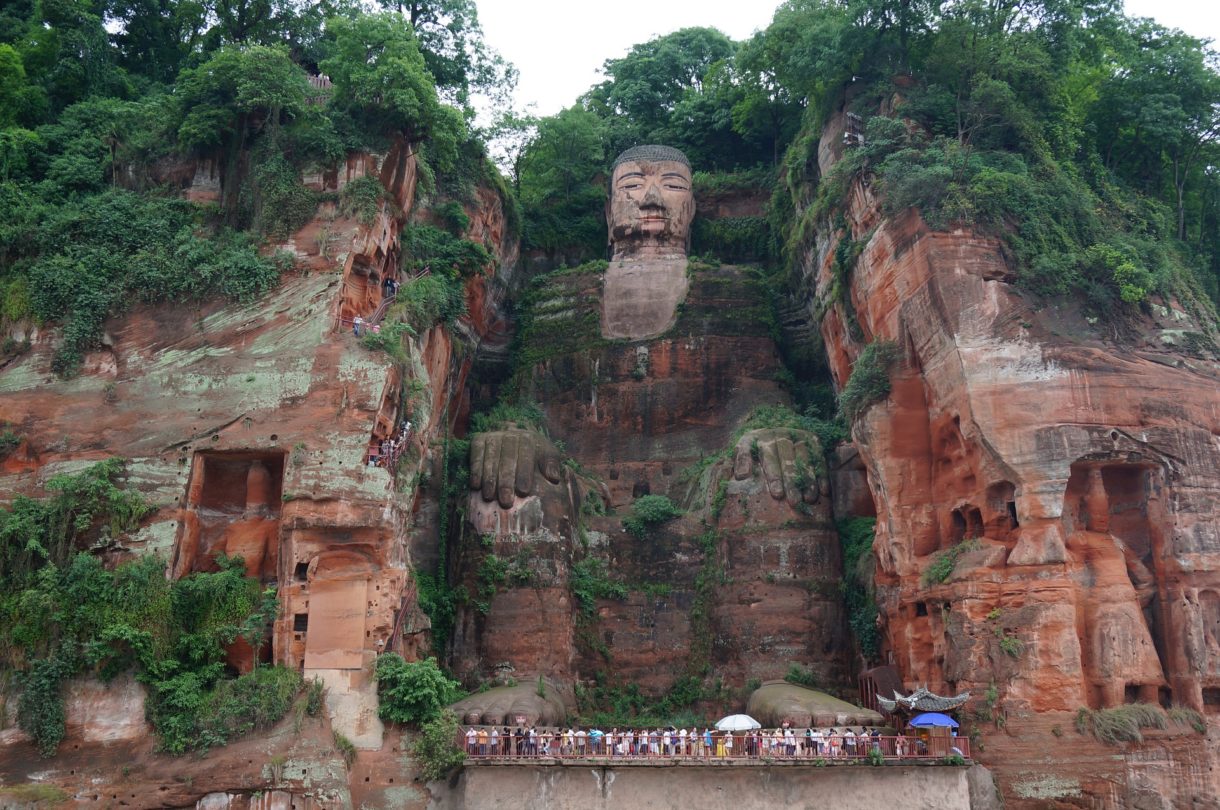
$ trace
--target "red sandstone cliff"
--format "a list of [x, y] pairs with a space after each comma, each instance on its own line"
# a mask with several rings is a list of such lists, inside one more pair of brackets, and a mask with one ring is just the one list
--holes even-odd
[[[995, 769], [1010, 806], [1199, 807], [1220, 796], [1220, 749], [1214, 741], [1220, 715], [1220, 368], [1210, 351], [1201, 355], [1181, 347], [1187, 332], [1215, 336], [1215, 325], [1173, 300], [1155, 301], [1142, 312], [1115, 313], [1131, 322], [1127, 336], [1115, 341], [1088, 322], [1071, 302], [1040, 302], [1019, 289], [999, 243], [964, 229], [934, 233], [914, 211], [886, 220], [866, 181], [853, 185], [844, 211], [852, 239], [868, 240], [850, 277], [850, 312], [842, 300], [831, 300], [835, 235], [825, 230], [804, 263], [814, 307], [828, 308], [820, 326], [837, 384], [842, 388], [865, 342], [890, 339], [901, 348], [889, 397], [869, 409], [852, 427], [878, 517], [874, 548], [887, 662], [896, 667], [909, 688], [925, 684], [943, 694], [971, 690], [980, 712], [1007, 720], [976, 723], [985, 743], [981, 760]], [[1206, 713], [1211, 731], [1206, 738], [1176, 725], [1142, 745], [1108, 748], [1072, 729], [1076, 709], [1109, 707], [1137, 701], [1184, 705]], [[929, 582], [924, 573], [937, 555], [973, 538], [944, 583]], [[819, 156], [823, 175], [837, 158], [844, 120], [839, 116], [825, 131]], [[999, 694], [994, 706], [982, 706], [992, 683]], [[848, 320], [855, 317], [863, 340], [853, 339]]]
[[[403, 783], [411, 779], [395, 732], [386, 732], [377, 718], [372, 662], [388, 646], [414, 658], [427, 637], [427, 622], [416, 606], [409, 527], [430, 519], [414, 517], [418, 489], [407, 486], [431, 460], [431, 442], [448, 430], [473, 353], [468, 348], [487, 337], [504, 341], [498, 294], [489, 293], [494, 272], [512, 267], [516, 251], [498, 195], [481, 188], [472, 209], [470, 236], [488, 244], [496, 261], [467, 284], [469, 316], [452, 332], [440, 325], [407, 342], [405, 365], [361, 346], [343, 320], [372, 314], [381, 303], [381, 278], [398, 275], [400, 231], [415, 206], [416, 165], [409, 146], [401, 142], [384, 155], [354, 155], [334, 170], [305, 179], [316, 190], [334, 192], [361, 176], [375, 176], [388, 192], [371, 224], [345, 217], [334, 203], [323, 203], [313, 220], [279, 247], [294, 252], [298, 267], [272, 293], [249, 306], [141, 307], [107, 324], [105, 348], [89, 357], [79, 378], [58, 381], [48, 368], [57, 337], [49, 328], [36, 335], [32, 351], [0, 367], [2, 414], [23, 439], [0, 469], [0, 493], [36, 493], [48, 477], [104, 457], [130, 458], [128, 483], [158, 508], [119, 553], [160, 553], [174, 577], [211, 567], [216, 551], [243, 555], [250, 574], [278, 587], [280, 610], [268, 656], [326, 684], [329, 721], [287, 719], [274, 730], [189, 761], [156, 754], [143, 718], [143, 691], [136, 683], [118, 691], [83, 681], [68, 696], [69, 735], [56, 759], [44, 762], [6, 716], [0, 729], [0, 783], [13, 784], [32, 778], [64, 788], [79, 806], [184, 806], [229, 807], [292, 807], [385, 806], [387, 790], [402, 807], [422, 805], [427, 795]], [[369, 446], [399, 430], [408, 419], [413, 427], [397, 480], [390, 470], [366, 464]], [[336, 751], [331, 726], [366, 751], [350, 772]], [[205, 168], [183, 192], [190, 198], [208, 198], [209, 175]], [[232, 665], [250, 667], [249, 650], [233, 649]]]

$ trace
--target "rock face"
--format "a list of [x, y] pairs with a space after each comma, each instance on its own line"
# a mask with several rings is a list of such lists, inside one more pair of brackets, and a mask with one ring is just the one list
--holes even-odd
[[[687, 264], [685, 246], [693, 210], [689, 164], [677, 150], [649, 145], [628, 151], [615, 162], [607, 211], [614, 261], [552, 273], [527, 292], [514, 383], [522, 395], [539, 403], [551, 442], [521, 426], [474, 437], [466, 525], [453, 572], [463, 588], [480, 598], [460, 612], [451, 660], [456, 670], [473, 678], [509, 668], [524, 680], [539, 675], [629, 683], [660, 696], [682, 676], [714, 674], [741, 688], [748, 680], [779, 677], [796, 663], [827, 682], [844, 682], [849, 646], [836, 583], [841, 567], [821, 449], [815, 436], [790, 428], [743, 432], [754, 409], [788, 403], [776, 380], [781, 367], [772, 327], [776, 320], [764, 280], [749, 268]], [[688, 514], [644, 526], [627, 521], [638, 498], [665, 494]], [[493, 698], [474, 695], [464, 712], [496, 714]], [[559, 445], [570, 459], [552, 466]]]
[[[1153, 302], [1144, 313], [1129, 313], [1133, 326], [1121, 341], [1106, 338], [1069, 304], [1047, 306], [1019, 291], [1000, 243], [965, 230], [934, 232], [913, 212], [883, 220], [870, 188], [857, 182], [845, 210], [848, 235], [865, 243], [842, 298], [834, 298], [833, 253], [839, 235], [824, 231], [806, 265], [815, 306], [826, 310], [821, 327], [837, 385], [843, 386], [865, 342], [894, 340], [901, 350], [888, 399], [869, 408], [852, 429], [877, 511], [877, 587], [888, 657], [908, 683], [949, 694], [971, 689], [979, 697], [994, 683], [1009, 728], [1030, 718], [1064, 713], [1141, 702], [1185, 705], [1213, 717], [1220, 708], [1220, 648], [1215, 637], [1220, 605], [1220, 370], [1210, 343], [1216, 326], [1174, 300]], [[1110, 807], [1134, 800], [1140, 776], [1118, 768], [1116, 790], [1082, 768], [1072, 775], [1072, 788]], [[1058, 796], [1018, 790], [1015, 771], [1061, 773], [1054, 764], [996, 753], [995, 763], [1006, 795], [1015, 800]], [[1196, 736], [1175, 744], [1169, 757], [1180, 767], [1201, 768], [1215, 757]], [[1178, 807], [1220, 791], [1211, 776], [1170, 788], [1163, 795]], [[836, 159], [843, 118], [829, 125], [819, 153], [824, 173]], [[1081, 745], [1074, 731], [1059, 744], [1053, 735], [1041, 741], [1044, 751]], [[988, 750], [1008, 751], [1006, 744], [987, 740]]]
[[[770, 309], [761, 284], [746, 269], [698, 267], [691, 272], [690, 290], [671, 330], [654, 339], [628, 342], [605, 339], [600, 332], [601, 275], [596, 268], [549, 277], [534, 292], [533, 319], [524, 326], [522, 353], [537, 360], [520, 373], [543, 411], [550, 434], [574, 462], [558, 465], [549, 477], [540, 471], [557, 449], [534, 432], [516, 429], [474, 437], [466, 534], [456, 569], [469, 593], [487, 593], [486, 560], [493, 557], [506, 566], [504, 580], [490, 587], [485, 609], [466, 610], [460, 617], [452, 655], [456, 671], [486, 677], [498, 666], [510, 665], [522, 681], [540, 674], [587, 678], [602, 671], [660, 695], [681, 675], [708, 665], [732, 684], [784, 675], [791, 664], [813, 667], [826, 682], [841, 682], [846, 670], [847, 637], [836, 589], [840, 558], [826, 482], [810, 460], [821, 456], [816, 437], [793, 430], [736, 433], [755, 407], [787, 402], [774, 379], [780, 363], [768, 327]], [[690, 513], [637, 537], [622, 526], [636, 499], [646, 494], [667, 495]], [[593, 578], [616, 582], [625, 595], [573, 603], [573, 592], [589, 588]]]
[[[200, 312], [139, 308], [107, 325], [106, 348], [89, 358], [84, 375], [69, 381], [55, 380], [49, 369], [53, 333], [46, 329], [32, 351], [0, 368], [3, 416], [24, 439], [0, 470], [0, 493], [36, 493], [48, 477], [112, 455], [129, 458], [127, 483], [158, 508], [119, 554], [162, 554], [172, 577], [215, 568], [216, 553], [243, 556], [248, 573], [277, 588], [280, 610], [265, 657], [324, 682], [332, 727], [365, 751], [398, 749], [377, 718], [372, 666], [378, 653], [390, 648], [415, 658], [429, 635], [409, 574], [412, 563], [410, 535], [418, 488], [398, 486], [390, 468], [370, 465], [370, 455], [387, 436], [405, 436], [399, 478], [412, 481], [429, 461], [431, 440], [448, 431], [460, 403], [447, 395], [469, 371], [471, 358], [460, 346], [501, 329], [498, 295], [488, 292], [493, 266], [468, 284], [470, 316], [451, 330], [439, 325], [404, 344], [405, 363], [362, 347], [350, 328], [353, 317], [375, 318], [383, 303], [384, 279], [399, 276], [399, 233], [413, 207], [416, 169], [412, 151], [401, 142], [384, 155], [354, 155], [333, 171], [305, 179], [317, 189], [335, 192], [358, 177], [375, 176], [388, 191], [370, 223], [345, 218], [334, 203], [322, 203], [314, 220], [280, 247], [296, 254], [298, 268], [264, 299], [247, 306], [208, 304]], [[136, 770], [148, 769], [146, 792], [124, 803], [147, 807], [189, 804], [210, 791], [203, 807], [347, 807], [364, 792], [372, 806], [389, 806], [366, 786], [351, 790], [328, 727], [308, 753], [278, 744], [239, 768], [224, 755], [189, 768], [193, 781], [159, 795], [155, 779], [172, 780], [173, 759], [153, 754], [153, 739], [135, 748], [132, 737], [146, 737], [142, 690], [130, 683], [97, 696], [97, 685], [85, 681], [70, 690], [68, 749], [49, 771], [26, 741], [8, 731], [0, 741], [5, 783], [42, 771], [76, 791], [76, 752], [122, 740]], [[516, 258], [501, 205], [482, 189], [483, 200], [470, 225], [472, 238], [487, 239], [499, 262]], [[111, 750], [89, 771], [98, 786], [121, 779]], [[303, 757], [299, 770], [267, 776], [266, 757]], [[230, 649], [229, 663], [241, 671], [253, 666], [252, 651], [243, 644]], [[250, 804], [249, 792], [279, 784], [286, 790]], [[188, 198], [206, 197], [209, 173], [201, 169], [204, 187], [184, 190]], [[396, 753], [387, 773], [408, 778]], [[312, 773], [315, 766], [330, 769], [324, 779]], [[97, 787], [103, 805], [113, 791]]]

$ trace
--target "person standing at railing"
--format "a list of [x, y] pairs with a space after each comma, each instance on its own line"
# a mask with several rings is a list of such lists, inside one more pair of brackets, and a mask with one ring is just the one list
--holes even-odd
[[490, 751], [493, 755], [499, 753], [499, 733], [497, 728], [493, 726], [489, 735]]
[[896, 737], [894, 742], [896, 754], [897, 757], [902, 758], [906, 755], [906, 738], [903, 734], [899, 733]]
[[477, 753], [476, 747], [477, 745], [477, 730], [472, 726], [466, 731], [466, 746], [468, 754], [473, 755]]

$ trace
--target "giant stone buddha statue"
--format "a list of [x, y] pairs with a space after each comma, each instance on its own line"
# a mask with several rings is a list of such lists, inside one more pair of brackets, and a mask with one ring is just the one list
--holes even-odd
[[[531, 370], [532, 395], [545, 413], [545, 433], [519, 426], [473, 436], [467, 536], [481, 540], [463, 545], [460, 578], [470, 591], [488, 595], [478, 572], [489, 551], [510, 566], [509, 575], [482, 606], [459, 615], [452, 666], [460, 674], [482, 677], [509, 671], [520, 685], [546, 678], [549, 697], [530, 701], [532, 689], [494, 690], [470, 697], [455, 708], [469, 722], [530, 722], [555, 716], [555, 686], [612, 670], [615, 678], [661, 694], [679, 675], [707, 666], [733, 684], [782, 676], [795, 661], [832, 678], [842, 674], [843, 619], [834, 587], [840, 567], [816, 436], [787, 427], [740, 431], [754, 408], [788, 401], [775, 379], [780, 368], [765, 285], [744, 268], [688, 265], [687, 255], [695, 210], [690, 163], [680, 150], [651, 144], [628, 149], [613, 163], [606, 212], [611, 259], [603, 273], [557, 273], [570, 288], [547, 313], [545, 337], [579, 327], [600, 309], [600, 335], [590, 334], [590, 348], [558, 354]], [[623, 529], [635, 499], [648, 494], [665, 494], [687, 514], [640, 537]], [[584, 579], [595, 570], [627, 589], [626, 599], [598, 599], [594, 610], [573, 598], [572, 578], [577, 570]], [[722, 571], [713, 587], [699, 577], [704, 566]], [[705, 613], [692, 621], [692, 604], [705, 602]]]

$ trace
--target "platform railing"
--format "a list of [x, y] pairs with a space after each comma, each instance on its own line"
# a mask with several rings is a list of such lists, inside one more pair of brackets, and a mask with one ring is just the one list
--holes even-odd
[[[527, 732], [518, 737], [512, 728], [507, 738], [499, 726], [493, 739], [491, 726], [463, 726], [457, 732], [457, 743], [470, 759], [482, 760], [595, 759], [613, 761], [647, 761], [676, 760], [693, 763], [735, 759], [798, 761], [814, 764], [877, 758], [876, 750], [884, 761], [921, 760], [941, 760], [955, 755], [970, 759], [970, 740], [965, 737], [894, 735], [879, 736], [834, 734], [806, 737], [803, 729], [796, 733], [792, 742], [774, 737], [771, 731], [760, 734], [748, 732], [727, 733], [713, 732], [710, 741], [700, 732], [696, 737], [672, 735], [667, 743], [663, 735], [634, 732], [630, 735], [620, 732], [602, 736], [568, 736], [561, 729], [538, 730], [532, 739]], [[472, 739], [468, 733], [472, 728], [475, 733]]]

